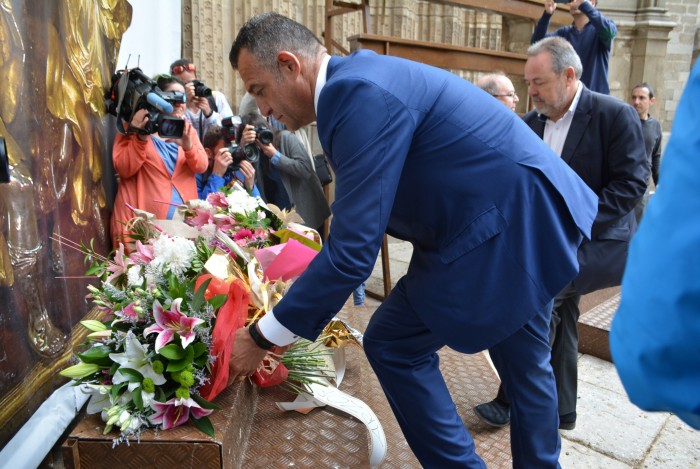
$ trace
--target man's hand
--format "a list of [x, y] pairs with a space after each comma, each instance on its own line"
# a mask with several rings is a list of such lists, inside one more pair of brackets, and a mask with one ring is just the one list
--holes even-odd
[[211, 117], [212, 111], [208, 99], [204, 97], [194, 97], [193, 99], [196, 107], [200, 109], [205, 117]]
[[244, 183], [245, 187], [248, 191], [252, 191], [253, 187], [255, 183], [255, 170], [252, 164], [246, 160], [242, 160], [240, 164], [240, 170], [244, 177]]
[[550, 15], [552, 15], [556, 9], [556, 4], [554, 0], [545, 0], [544, 5], [545, 12]]
[[227, 170], [229, 165], [233, 162], [232, 156], [225, 146], [224, 148], [221, 148], [214, 158], [214, 164], [212, 169], [212, 173], [217, 175], [223, 177]]
[[251, 337], [247, 327], [237, 329], [229, 364], [229, 376], [228, 385], [232, 384], [240, 377], [247, 377], [253, 375], [266, 355], [267, 351], [257, 346]]

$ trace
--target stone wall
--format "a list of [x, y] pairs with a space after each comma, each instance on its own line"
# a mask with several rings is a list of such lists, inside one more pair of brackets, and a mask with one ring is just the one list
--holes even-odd
[[663, 102], [657, 99], [657, 115], [662, 122], [666, 131], [670, 131], [678, 102], [689, 75], [694, 56], [697, 56], [700, 45], [700, 12], [697, 0], [668, 0], [659, 2], [664, 8], [668, 9], [668, 13], [671, 19], [676, 25], [669, 35], [669, 41], [665, 59], [662, 66], [663, 74], [663, 80], [658, 83], [659, 95]]
[[[611, 94], [626, 100], [633, 84], [646, 80], [656, 86], [658, 99], [653, 112], [661, 121], [666, 133], [670, 130], [678, 100], [689, 75], [692, 60], [700, 50], [700, 19], [697, 0], [620, 0], [612, 2], [601, 2], [601, 11], [616, 22], [620, 31], [614, 45], [610, 69]], [[224, 91], [235, 110], [244, 92], [243, 85], [228, 64], [228, 51], [237, 31], [249, 17], [264, 11], [275, 11], [288, 16], [306, 25], [322, 39], [325, 28], [325, 0], [183, 0], [183, 56], [192, 58], [199, 68], [201, 77], [210, 87]], [[404, 0], [371, 1], [372, 32], [381, 35], [514, 52], [525, 52], [533, 26], [532, 21], [426, 1]], [[358, 12], [334, 17], [332, 35], [344, 48], [349, 49], [347, 37], [363, 32], [362, 14]], [[512, 77], [521, 98], [520, 112], [526, 111], [526, 88], [520, 77]], [[479, 77], [475, 72], [454, 71], [471, 82]]]

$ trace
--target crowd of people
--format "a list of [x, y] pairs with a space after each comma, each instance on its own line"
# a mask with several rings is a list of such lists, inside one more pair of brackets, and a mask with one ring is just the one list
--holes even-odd
[[[352, 294], [355, 304], [364, 304], [364, 284], [372, 270], [385, 233], [413, 243], [413, 255], [407, 273], [373, 315], [364, 335], [364, 349], [411, 448], [424, 467], [485, 467], [455, 407], [438, 366], [437, 351], [445, 345], [465, 354], [488, 350], [502, 382], [496, 398], [474, 408], [480, 419], [492, 426], [511, 425], [513, 467], [558, 467], [561, 429], [573, 429], [576, 424], [578, 331], [581, 295], [623, 283], [629, 248], [660, 173], [661, 125], [649, 113], [656, 97], [650, 83], [634, 85], [629, 104], [609, 96], [608, 66], [616, 25], [597, 10], [597, 0], [571, 0], [572, 25], [547, 33], [557, 2], [545, 0], [543, 16], [536, 25], [523, 74], [533, 108], [521, 118], [515, 111], [520, 99], [510, 78], [499, 71], [482, 76], [475, 85], [437, 68], [361, 50], [347, 57], [331, 57], [313, 33], [304, 26], [279, 14], [267, 13], [251, 18], [237, 34], [229, 59], [248, 90], [235, 117], [223, 93], [200, 96], [195, 64], [184, 59], [174, 62], [159, 87], [186, 95], [171, 114], [187, 119], [182, 139], [168, 139], [136, 132], [116, 137], [113, 160], [120, 180], [112, 225], [114, 243], [127, 234], [130, 205], [168, 219], [178, 204], [238, 182], [250, 192], [283, 209], [296, 209], [307, 225], [320, 231], [331, 212], [314, 169], [308, 143], [298, 137], [300, 130], [316, 121], [320, 143], [336, 176], [333, 222], [326, 245], [273, 311], [237, 333], [231, 361], [231, 380], [254, 373], [272, 344], [283, 347], [302, 337], [313, 340]], [[259, 158], [234, 161], [230, 126], [241, 150], [252, 146]], [[129, 127], [142, 129], [147, 116], [137, 111]]]
[[[117, 135], [113, 149], [113, 163], [119, 181], [111, 221], [111, 234], [115, 250], [121, 241], [129, 241], [130, 222], [136, 209], [151, 213], [160, 219], [172, 219], [177, 206], [191, 199], [205, 199], [210, 194], [237, 182], [250, 193], [283, 210], [295, 210], [310, 227], [323, 234], [323, 224], [330, 215], [330, 209], [314, 167], [308, 138], [300, 137], [301, 133], [291, 133], [262, 116], [254, 105], [245, 115], [234, 115], [227, 99], [223, 93], [210, 89], [198, 79], [196, 65], [187, 59], [179, 59], [171, 64], [169, 72], [154, 78], [160, 90], [172, 93], [173, 109], [167, 116], [185, 120], [182, 138], [163, 137], [157, 132], [145, 132], [149, 119], [148, 109], [141, 109], [134, 112], [123, 133]], [[267, 132], [274, 137], [269, 142], [259, 136]]]

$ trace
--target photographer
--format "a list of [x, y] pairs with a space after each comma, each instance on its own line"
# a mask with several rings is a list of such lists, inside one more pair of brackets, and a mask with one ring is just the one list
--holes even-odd
[[[244, 148], [254, 144], [261, 152], [258, 164], [258, 186], [265, 201], [276, 205], [281, 209], [290, 209], [294, 207], [308, 227], [320, 230], [330, 211], [320, 183], [312, 166], [306, 150], [298, 138], [287, 130], [275, 130], [267, 128], [267, 121], [261, 114], [250, 113], [241, 117], [242, 120], [239, 145]], [[260, 139], [263, 132], [268, 136], [272, 132], [272, 141], [266, 143], [267, 139]]]
[[218, 125], [211, 125], [205, 134], [202, 143], [209, 159], [209, 168], [205, 173], [196, 175], [199, 198], [204, 200], [211, 192], [216, 192], [223, 187], [231, 185], [237, 181], [253, 196], [262, 196], [255, 184], [256, 171], [252, 164], [244, 159], [235, 163], [227, 144], [226, 129]]
[[185, 117], [196, 129], [198, 136], [201, 140], [209, 127], [213, 125], [220, 125], [223, 118], [233, 116], [232, 110], [224, 94], [218, 91], [209, 89], [206, 85], [197, 79], [196, 66], [190, 60], [181, 58], [170, 65], [170, 74], [177, 78], [184, 83], [187, 100], [187, 105]]
[[[614, 22], [602, 15], [597, 8], [598, 0], [545, 0], [543, 15], [537, 23], [531, 38], [531, 45], [546, 37], [559, 36], [569, 41], [580, 58], [584, 69], [579, 79], [591, 90], [609, 95], [608, 67], [613, 40], [617, 33], [617, 28]], [[559, 28], [551, 33], [547, 33], [557, 3], [567, 3], [573, 20], [572, 25]]]
[[[149, 134], [143, 131], [149, 121], [147, 108], [135, 111], [128, 125], [125, 124], [126, 135], [118, 133], [115, 139], [113, 149], [113, 161], [115, 170], [118, 176], [118, 188], [111, 220], [111, 235], [114, 249], [121, 242], [128, 241], [129, 228], [126, 223], [135, 215], [129, 206], [152, 213], [159, 219], [171, 219], [177, 206], [185, 201], [197, 198], [197, 188], [195, 174], [203, 172], [207, 169], [207, 156], [193, 127], [189, 122], [184, 121], [184, 130], [181, 138], [162, 138], [156, 133]], [[161, 76], [156, 84], [162, 91], [185, 95], [184, 85], [175, 78]], [[183, 118], [185, 111], [184, 95], [181, 101], [173, 103], [173, 110], [168, 116]]]

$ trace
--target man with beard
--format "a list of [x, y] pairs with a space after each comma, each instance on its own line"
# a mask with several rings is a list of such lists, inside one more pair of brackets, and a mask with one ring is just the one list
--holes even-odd
[[[628, 246], [637, 226], [634, 209], [646, 190], [649, 171], [639, 118], [632, 107], [618, 99], [589, 90], [579, 79], [582, 69], [581, 61], [569, 42], [560, 37], [551, 37], [534, 44], [528, 49], [524, 75], [528, 90], [536, 109], [525, 115], [524, 120], [584, 181], [599, 197], [598, 212], [592, 228], [591, 242], [583, 242], [578, 252], [579, 275], [555, 297], [550, 340], [552, 347], [551, 363], [554, 370], [558, 396], [559, 428], [569, 430], [575, 428], [576, 418], [578, 338], [577, 322], [580, 315], [579, 304], [581, 295], [620, 284], [626, 260]], [[501, 389], [496, 399], [476, 407], [475, 411], [481, 420], [493, 426], [508, 425], [510, 408], [507, 392]]]

